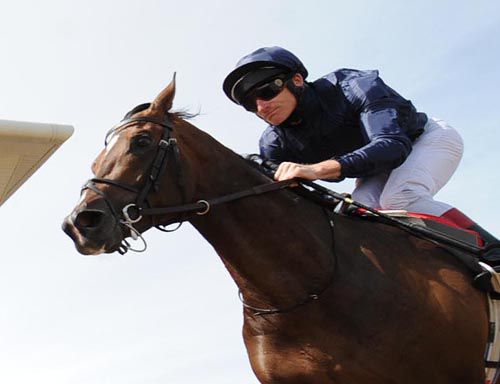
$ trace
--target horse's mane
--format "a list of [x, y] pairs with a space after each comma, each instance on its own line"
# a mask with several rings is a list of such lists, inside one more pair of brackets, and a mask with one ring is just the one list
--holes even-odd
[[181, 110], [177, 110], [170, 112], [173, 115], [177, 118], [185, 120], [189, 120], [196, 117], [200, 115], [200, 112], [196, 112], [196, 113], [188, 111], [187, 109], [179, 109]]

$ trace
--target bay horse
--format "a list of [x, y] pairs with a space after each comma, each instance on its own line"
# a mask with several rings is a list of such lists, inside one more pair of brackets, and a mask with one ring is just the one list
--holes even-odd
[[485, 294], [472, 287], [469, 273], [463, 265], [447, 252], [433, 243], [387, 225], [338, 214], [328, 215], [323, 207], [296, 194], [293, 190], [274, 183], [255, 167], [171, 110], [175, 92], [175, 78], [151, 103], [135, 109], [109, 134], [108, 143], [91, 166], [95, 176], [83, 188], [80, 200], [63, 224], [64, 231], [71, 237], [80, 253], [95, 255], [105, 252], [123, 251], [124, 239], [131, 235], [136, 236], [154, 226], [188, 220], [214, 248], [239, 288], [243, 302], [243, 335], [251, 366], [259, 381], [266, 384], [348, 384], [359, 383], [382, 384], [476, 384], [484, 382], [484, 353], [488, 335], [487, 304]]

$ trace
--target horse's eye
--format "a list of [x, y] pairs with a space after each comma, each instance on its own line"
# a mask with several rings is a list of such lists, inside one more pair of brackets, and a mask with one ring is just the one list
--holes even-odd
[[136, 147], [143, 148], [150, 146], [152, 142], [152, 140], [149, 136], [145, 135], [142, 135], [135, 138], [133, 143]]

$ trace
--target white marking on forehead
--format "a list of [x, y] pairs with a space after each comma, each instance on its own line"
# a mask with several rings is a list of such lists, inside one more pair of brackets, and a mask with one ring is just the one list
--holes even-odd
[[111, 139], [106, 146], [105, 151], [105, 153], [108, 153], [111, 149], [116, 143], [119, 137], [120, 133], [121, 132], [115, 132], [114, 134], [113, 132]]

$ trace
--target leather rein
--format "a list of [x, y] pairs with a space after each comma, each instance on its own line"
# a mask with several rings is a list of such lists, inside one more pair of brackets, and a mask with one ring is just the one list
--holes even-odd
[[[190, 203], [184, 203], [186, 199], [185, 185], [180, 164], [180, 153], [176, 138], [172, 137], [173, 123], [167, 118], [162, 120], [152, 117], [130, 117], [123, 120], [107, 132], [106, 139], [114, 134], [119, 130], [125, 129], [133, 123], [151, 123], [159, 125], [163, 128], [162, 138], [159, 140], [157, 152], [149, 171], [145, 184], [141, 188], [110, 179], [94, 177], [88, 180], [82, 188], [81, 192], [88, 189], [102, 197], [117, 222], [130, 230], [130, 235], [134, 240], [141, 239], [143, 243], [142, 249], [133, 248], [125, 238], [117, 250], [120, 254], [124, 254], [128, 251], [142, 252], [146, 250], [147, 245], [141, 233], [133, 226], [145, 216], [152, 216], [154, 226], [161, 231], [170, 232], [178, 229], [183, 222], [188, 220], [188, 215], [206, 215], [213, 206], [241, 199], [246, 197], [259, 195], [274, 191], [285, 189], [295, 181], [289, 180], [278, 182], [272, 182], [254, 187], [241, 191], [211, 199], [203, 199]], [[175, 163], [173, 168], [177, 170], [177, 183], [182, 195], [183, 204], [159, 207], [151, 207], [148, 201], [148, 197], [152, 190], [158, 191], [160, 187], [160, 182], [171, 157]], [[104, 184], [134, 193], [136, 197], [135, 201], [127, 204], [119, 210], [115, 208], [110, 199], [104, 191], [97, 186], [100, 184]], [[154, 217], [168, 214], [180, 214], [184, 216], [175, 222], [180, 223], [174, 230], [169, 230], [154, 222]]]
[[[140, 188], [111, 179], [94, 177], [88, 180], [82, 188], [81, 192], [88, 189], [101, 196], [109, 208], [116, 221], [130, 230], [130, 235], [134, 240], [141, 239], [143, 243], [143, 249], [134, 249], [127, 240], [123, 239], [117, 251], [121, 254], [125, 254], [129, 250], [137, 252], [142, 252], [146, 250], [147, 244], [141, 234], [133, 225], [138, 222], [145, 216], [151, 216], [155, 227], [166, 232], [176, 231], [184, 221], [188, 220], [187, 215], [206, 215], [213, 206], [230, 202], [252, 196], [256, 196], [271, 192], [285, 189], [296, 182], [296, 180], [288, 180], [263, 184], [241, 191], [210, 199], [201, 199], [192, 203], [160, 207], [151, 207], [148, 201], [148, 196], [152, 190], [159, 191], [161, 178], [165, 171], [170, 157], [175, 161], [174, 167], [177, 171], [177, 183], [185, 203], [186, 197], [185, 186], [182, 171], [180, 165], [180, 153], [176, 139], [172, 137], [173, 125], [167, 116], [164, 121], [153, 117], [130, 117], [131, 112], [145, 105], [141, 105], [129, 112], [121, 122], [109, 130], [106, 136], [106, 145], [109, 137], [119, 130], [124, 129], [133, 123], [153, 123], [163, 127], [162, 137], [159, 141], [156, 155], [149, 171], [148, 177], [144, 185]], [[260, 308], [252, 306], [245, 302], [240, 290], [239, 297], [245, 309], [254, 311], [253, 316], [271, 315], [288, 312], [307, 304], [318, 299], [320, 295], [330, 287], [333, 281], [333, 272], [331, 277], [324, 287], [315, 293], [310, 293], [301, 301], [291, 306], [284, 308]], [[118, 188], [135, 194], [136, 198], [134, 202], [125, 205], [120, 211], [116, 210], [106, 192], [99, 188], [98, 184], [103, 184]], [[173, 230], [168, 230], [153, 221], [157, 215], [175, 214], [184, 214], [178, 221], [179, 225]], [[331, 219], [329, 224], [333, 226]]]

